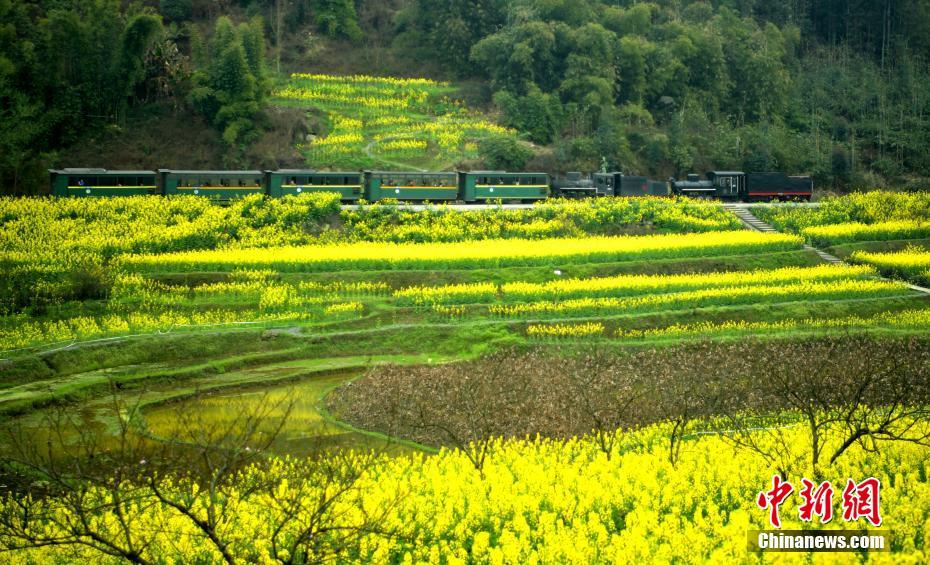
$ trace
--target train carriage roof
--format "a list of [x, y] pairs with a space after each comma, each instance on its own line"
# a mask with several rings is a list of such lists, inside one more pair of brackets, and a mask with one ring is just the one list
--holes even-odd
[[279, 169], [277, 170], [271, 170], [265, 171], [273, 174], [277, 173], [282, 174], [300, 174], [304, 175], [313, 174], [351, 175], [358, 175], [362, 174], [361, 171], [330, 171], [307, 169]]
[[414, 175], [423, 176], [456, 175], [456, 173], [452, 171], [436, 172], [412, 171], [364, 171], [367, 173], [374, 175]]
[[163, 169], [159, 169], [160, 173], [178, 174], [199, 175], [261, 175], [264, 173], [259, 170], [183, 170]]
[[128, 176], [151, 175], [156, 175], [156, 171], [134, 170], [110, 170], [99, 168], [66, 168], [62, 169], [49, 169], [50, 173], [65, 175], [117, 175]]
[[475, 175], [479, 174], [484, 175], [509, 175], [532, 176], [536, 176], [548, 174], [549, 173], [537, 172], [511, 172], [499, 170], [475, 170], [471, 171], [462, 171], [463, 173]]

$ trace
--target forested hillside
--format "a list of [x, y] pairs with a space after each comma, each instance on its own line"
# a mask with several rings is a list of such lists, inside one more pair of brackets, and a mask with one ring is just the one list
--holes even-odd
[[661, 177], [711, 169], [781, 170], [814, 175], [820, 187], [925, 187], [930, 161], [930, 0], [790, 0], [785, 2], [658, 0], [654, 2], [579, 0], [239, 0], [168, 0], [126, 3], [115, 0], [0, 0], [0, 185], [5, 193], [33, 193], [45, 190], [45, 169], [50, 166], [267, 167], [310, 164], [293, 146], [308, 135], [326, 136], [329, 126], [314, 113], [271, 106], [271, 94], [292, 72], [357, 73], [441, 79], [461, 85], [457, 97], [486, 111], [536, 146], [526, 166], [550, 171], [616, 169]]

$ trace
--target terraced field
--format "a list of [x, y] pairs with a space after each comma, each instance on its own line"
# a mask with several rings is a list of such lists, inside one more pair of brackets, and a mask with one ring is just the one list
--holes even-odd
[[488, 121], [449, 98], [455, 90], [450, 84], [423, 79], [399, 79], [387, 77], [356, 76], [352, 77], [294, 74], [287, 85], [274, 93], [277, 103], [320, 111], [325, 115], [328, 132], [297, 148], [306, 155], [309, 166], [338, 170], [385, 169], [443, 170], [457, 162], [478, 156], [478, 141], [493, 136], [515, 137], [515, 132]]
[[[834, 382], [839, 401], [851, 378], [909, 359], [881, 378], [911, 378], [924, 372], [930, 297], [905, 285], [927, 275], [919, 232], [893, 242], [874, 229], [829, 249], [856, 264], [829, 265], [803, 244], [812, 238], [810, 211], [776, 209], [767, 220], [798, 233], [760, 233], [735, 229], [726, 213], [673, 201], [593, 205], [611, 213], [576, 216], [572, 207], [484, 213], [467, 219], [404, 211], [403, 223], [382, 211], [339, 213], [301, 199], [270, 210], [256, 202], [231, 211], [204, 210], [198, 219], [166, 216], [140, 199], [137, 211], [165, 224], [150, 230], [151, 240], [90, 237], [95, 218], [114, 212], [102, 204], [68, 211], [73, 246], [58, 248], [21, 203], [9, 204], [0, 237], [19, 246], [3, 253], [1, 267], [30, 291], [10, 297], [0, 321], [0, 414], [33, 445], [54, 445], [61, 455], [72, 454], [92, 430], [105, 450], [125, 450], [125, 429], [141, 442], [135, 461], [165, 457], [165, 445], [183, 451], [206, 445], [240, 449], [242, 474], [229, 475], [235, 494], [214, 499], [202, 490], [186, 499], [228, 503], [224, 532], [243, 561], [270, 556], [265, 543], [236, 537], [243, 524], [291, 516], [280, 501], [330, 492], [314, 478], [328, 459], [326, 481], [348, 481], [355, 499], [339, 498], [334, 523], [348, 528], [374, 511], [391, 535], [365, 533], [340, 549], [347, 560], [432, 560], [435, 552], [471, 560], [594, 559], [600, 556], [643, 556], [684, 539], [698, 539], [703, 559], [738, 560], [735, 547], [745, 547], [745, 528], [764, 526], [764, 516], [751, 505], [764, 480], [784, 468], [795, 481], [816, 471], [836, 480], [893, 469], [904, 478], [887, 497], [886, 524], [906, 534], [894, 551], [921, 556], [930, 485], [921, 474], [922, 442], [892, 443], [875, 453], [845, 439], [843, 425], [824, 424], [823, 454], [811, 457], [810, 439], [793, 406], [772, 387], [788, 375], [798, 387]], [[607, 480], [613, 493], [579, 484], [580, 476], [620, 476], [630, 468], [630, 478], [660, 498], [663, 509], [688, 507], [688, 516], [645, 539], [634, 523], [653, 523], [649, 504]], [[925, 428], [925, 414], [891, 394], [905, 386], [896, 381], [873, 391], [878, 403], [909, 407], [898, 421], [908, 434]], [[607, 416], [578, 390], [593, 390], [601, 400], [632, 392], [634, 410]], [[150, 558], [218, 558], [216, 545], [198, 546], [147, 550]], [[184, 519], [162, 503], [131, 509], [141, 525]], [[763, 451], [743, 451], [733, 430], [760, 430], [753, 440]], [[696, 477], [707, 504], [687, 500], [688, 477]], [[53, 547], [18, 554], [25, 560], [55, 559]], [[47, 521], [69, 513], [53, 504], [34, 510]], [[702, 404], [725, 394], [734, 410]], [[557, 219], [531, 238], [525, 226]], [[49, 425], [65, 413], [71, 434]], [[730, 462], [725, 480], [713, 469], [721, 459]], [[652, 489], [662, 472], [672, 490]], [[563, 508], [558, 526], [548, 518], [551, 508]], [[788, 435], [797, 451], [777, 452]], [[74, 554], [91, 560], [95, 551], [84, 547]], [[519, 513], [529, 526], [509, 529]], [[191, 494], [184, 478], [170, 487]], [[550, 497], [537, 489], [573, 493]], [[93, 497], [113, 494], [103, 486]], [[657, 398], [640, 391], [667, 391]]]

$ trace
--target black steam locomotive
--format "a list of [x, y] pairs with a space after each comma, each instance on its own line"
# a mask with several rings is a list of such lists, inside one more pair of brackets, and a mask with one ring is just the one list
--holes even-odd
[[763, 201], [810, 201], [813, 193], [813, 182], [811, 177], [803, 176], [791, 176], [778, 172], [749, 173], [730, 171], [715, 171], [707, 173], [706, 180], [701, 180], [697, 174], [689, 174], [686, 180], [680, 181], [670, 178], [669, 185], [673, 194], [701, 198], [748, 202]]

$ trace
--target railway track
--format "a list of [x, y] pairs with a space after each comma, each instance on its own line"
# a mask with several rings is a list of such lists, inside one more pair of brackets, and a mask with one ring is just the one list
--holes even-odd
[[[440, 207], [452, 211], [470, 211], [493, 210], [499, 209], [504, 210], [517, 210], [534, 208], [535, 204], [447, 204], [440, 203], [423, 204], [400, 203], [395, 206], [399, 209], [414, 211], [424, 211]], [[738, 210], [747, 210], [751, 207], [758, 206], [772, 207], [785, 206], [820, 207], [820, 203], [741, 203], [725, 204], [724, 207], [734, 213]], [[357, 210], [363, 207], [356, 204], [341, 205], [343, 210]]]

